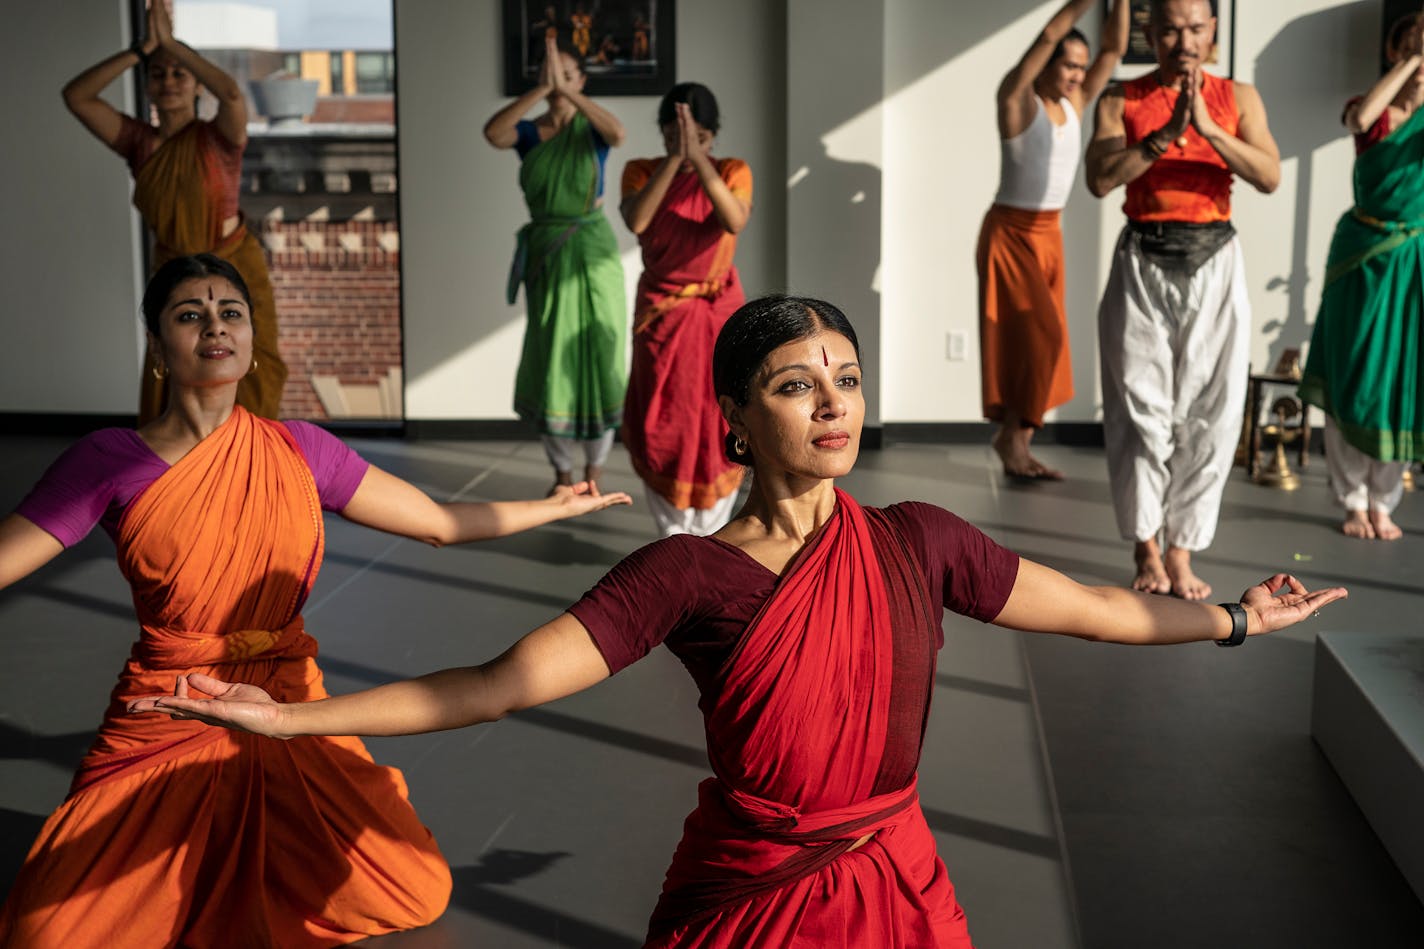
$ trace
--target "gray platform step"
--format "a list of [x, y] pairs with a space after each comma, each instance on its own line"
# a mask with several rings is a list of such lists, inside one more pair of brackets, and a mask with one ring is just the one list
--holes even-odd
[[1312, 712], [1312, 733], [1416, 894], [1424, 902], [1424, 633], [1411, 634], [1329, 632], [1317, 637]]

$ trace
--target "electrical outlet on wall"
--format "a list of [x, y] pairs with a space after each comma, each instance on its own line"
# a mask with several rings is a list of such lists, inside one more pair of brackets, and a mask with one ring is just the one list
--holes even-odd
[[950, 361], [965, 361], [967, 357], [968, 340], [966, 331], [949, 331], [946, 336], [946, 359]]

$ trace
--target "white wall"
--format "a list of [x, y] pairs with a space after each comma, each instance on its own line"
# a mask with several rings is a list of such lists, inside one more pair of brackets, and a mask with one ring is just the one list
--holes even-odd
[[[871, 421], [966, 421], [980, 418], [974, 256], [979, 221], [998, 183], [992, 88], [1057, 6], [1057, 0], [1005, 0], [991, 5], [927, 0], [730, 0], [721, 4], [679, 0], [679, 76], [705, 81], [719, 93], [725, 119], [719, 151], [748, 158], [757, 176], [756, 210], [737, 256], [750, 294], [785, 287], [842, 302], [878, 357], [880, 392], [871, 391]], [[127, 43], [123, 0], [24, 5], [11, 14], [8, 53], [0, 62], [9, 147], [0, 150], [7, 213], [0, 276], [6, 291], [0, 305], [0, 411], [131, 412], [138, 368], [136, 235], [127, 170], [66, 113], [57, 92], [76, 71]], [[499, 4], [403, 0], [398, 5], [405, 320], [409, 412], [413, 419], [508, 418], [524, 310], [502, 303], [514, 232], [524, 219], [514, 154], [495, 152], [479, 136], [483, 121], [500, 105]], [[1254, 363], [1261, 366], [1308, 337], [1330, 233], [1349, 200], [1351, 149], [1337, 122], [1341, 101], [1366, 87], [1374, 75], [1380, 13], [1373, 0], [1295, 0], [1290, 4], [1242, 4], [1238, 12], [1236, 75], [1259, 85], [1284, 154], [1282, 187], [1271, 197], [1238, 188], [1235, 204], [1255, 310]], [[1057, 417], [1084, 421], [1097, 416], [1095, 307], [1121, 220], [1121, 192], [1096, 202], [1079, 182], [1065, 214], [1069, 320], [1079, 394]], [[630, 140], [609, 162], [612, 189], [627, 158], [659, 152], [652, 98], [607, 99], [629, 128]], [[969, 360], [946, 362], [944, 339], [950, 329], [969, 333]], [[638, 271], [634, 241], [615, 219], [631, 285]]]
[[787, 286], [793, 292], [826, 300], [840, 307], [857, 329], [866, 381], [867, 425], [880, 423], [882, 305], [879, 276], [882, 258], [883, 111], [880, 104], [886, 61], [884, 36], [885, 0], [787, 0], [788, 16], [786, 123], [787, 133]]
[[[1029, 0], [991, 4], [946, 4], [930, 0], [894, 0], [886, 4], [885, 168], [883, 418], [888, 421], [966, 421], [981, 418], [974, 255], [979, 222], [997, 186], [998, 162], [993, 89], [1061, 3]], [[1306, 343], [1320, 290], [1319, 280], [1335, 219], [1350, 203], [1351, 147], [1337, 119], [1344, 99], [1365, 89], [1375, 73], [1380, 16], [1377, 3], [1294, 0], [1289, 4], [1239, 4], [1236, 31], [1236, 78], [1259, 86], [1284, 156], [1282, 184], [1274, 195], [1263, 196], [1238, 183], [1233, 213], [1243, 244], [1254, 314], [1253, 365], [1271, 363], [1282, 348]], [[1096, 305], [1122, 219], [1122, 189], [1097, 202], [1088, 194], [1080, 176], [1064, 216], [1069, 318], [1077, 396], [1055, 416], [1066, 421], [1097, 418]], [[951, 363], [945, 359], [945, 335], [953, 329], [969, 334], [969, 360]], [[1089, 30], [1096, 49], [1096, 21]]]
[[[514, 307], [505, 305], [504, 294], [515, 231], [527, 220], [517, 183], [518, 159], [513, 151], [497, 152], [485, 143], [480, 131], [487, 118], [509, 101], [501, 94], [500, 6], [492, 2], [450, 4], [439, 0], [403, 0], [397, 6], [403, 282], [408, 417], [421, 420], [512, 418], [511, 400], [524, 323], [523, 292]], [[784, 12], [780, 3], [734, 0], [713, 4], [684, 0], [677, 4], [677, 78], [705, 82], [717, 95], [724, 122], [716, 152], [746, 158], [757, 180], [753, 218], [740, 240], [737, 261], [749, 294], [780, 287], [785, 269], [785, 220]], [[610, 154], [605, 205], [620, 241], [630, 293], [640, 270], [635, 240], [617, 217], [618, 181], [627, 159], [663, 153], [656, 121], [657, 97], [611, 97], [599, 100], [625, 123], [629, 141]]]
[[[62, 105], [61, 86], [85, 67], [129, 45], [125, 4], [120, 0], [88, 0], [82, 3], [25, 3], [6, 8], [6, 53], [0, 60], [0, 111], [7, 124], [0, 161], [5, 223], [0, 252], [0, 412], [133, 413], [138, 391], [139, 343], [136, 216], [129, 208], [130, 183], [126, 164], [87, 133]], [[111, 86], [109, 102], [128, 109], [129, 81]]]

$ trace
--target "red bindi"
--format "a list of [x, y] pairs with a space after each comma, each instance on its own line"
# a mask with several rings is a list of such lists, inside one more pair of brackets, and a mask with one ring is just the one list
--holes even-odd
[[827, 354], [823, 346], [822, 348], [823, 362], [824, 366], [829, 366], [829, 362]]
[[208, 293], [208, 298], [211, 302], [214, 298], [214, 293], [210, 284], [207, 289]]

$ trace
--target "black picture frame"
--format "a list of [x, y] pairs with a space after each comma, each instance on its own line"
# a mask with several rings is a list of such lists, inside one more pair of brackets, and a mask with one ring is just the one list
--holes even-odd
[[536, 85], [547, 32], [551, 28], [563, 46], [581, 51], [588, 80], [583, 92], [592, 96], [629, 96], [662, 95], [675, 84], [675, 1], [669, 0], [502, 0], [504, 95], [517, 96]]
[[[1119, 81], [1138, 77], [1156, 68], [1156, 55], [1145, 34], [1151, 6], [1150, 0], [1129, 0], [1129, 32], [1128, 47], [1114, 76]], [[1222, 78], [1232, 78], [1234, 74], [1236, 0], [1209, 0], [1213, 15], [1217, 21], [1215, 59], [1205, 65], [1207, 71]], [[1113, 0], [1104, 0], [1102, 9], [1104, 18], [1109, 15]]]

